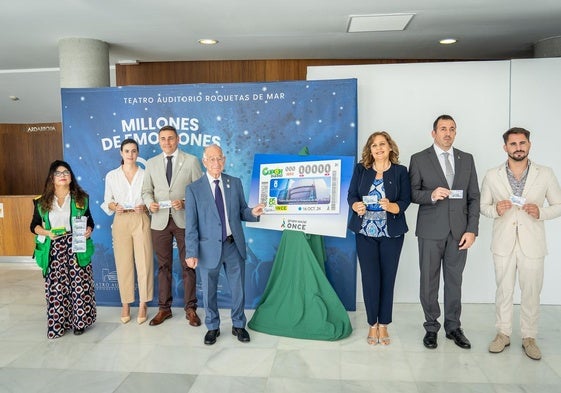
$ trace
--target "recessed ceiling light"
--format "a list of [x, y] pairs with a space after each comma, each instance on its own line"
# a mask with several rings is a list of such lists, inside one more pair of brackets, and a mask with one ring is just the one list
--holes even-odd
[[453, 38], [447, 38], [439, 41], [440, 44], [445, 45], [449, 45], [457, 43], [457, 40]]
[[203, 45], [213, 45], [218, 43], [218, 40], [212, 39], [199, 39], [198, 42], [199, 43]]

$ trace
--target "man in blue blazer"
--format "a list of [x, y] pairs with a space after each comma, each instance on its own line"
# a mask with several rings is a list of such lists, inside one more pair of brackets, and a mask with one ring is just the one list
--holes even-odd
[[462, 278], [467, 256], [467, 251], [475, 241], [478, 231], [480, 204], [480, 195], [473, 155], [452, 147], [456, 134], [456, 123], [450, 115], [441, 115], [434, 121], [432, 133], [434, 145], [413, 155], [410, 160], [411, 200], [419, 205], [416, 229], [418, 240], [420, 272], [420, 299], [425, 316], [424, 327], [426, 331], [423, 341], [425, 347], [433, 349], [437, 347], [437, 333], [441, 326], [438, 320], [440, 313], [438, 298], [440, 271], [443, 270], [444, 290], [444, 327], [447, 338], [451, 339], [460, 347], [466, 349], [471, 348], [471, 344], [462, 331], [460, 319], [461, 311], [461, 292]]
[[226, 159], [220, 147], [214, 144], [205, 148], [203, 156], [203, 164], [207, 170], [206, 175], [186, 187], [185, 200], [186, 229], [185, 233], [186, 255], [186, 262], [189, 267], [198, 269], [202, 284], [205, 312], [205, 324], [208, 329], [204, 339], [204, 344], [213, 345], [220, 334], [220, 320], [217, 302], [217, 288], [220, 270], [224, 268], [231, 292], [231, 307], [232, 333], [242, 342], [250, 342], [250, 336], [245, 328], [246, 322], [244, 311], [244, 285], [246, 250], [246, 243], [241, 221], [259, 221], [259, 217], [263, 212], [263, 205], [258, 205], [252, 209], [247, 206], [242, 185], [240, 179], [222, 173]]

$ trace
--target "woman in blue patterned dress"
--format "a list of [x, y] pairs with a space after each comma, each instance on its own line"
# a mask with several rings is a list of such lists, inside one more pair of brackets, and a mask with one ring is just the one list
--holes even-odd
[[404, 236], [408, 229], [404, 212], [410, 204], [410, 182], [406, 166], [399, 165], [399, 150], [396, 143], [386, 131], [371, 134], [363, 150], [361, 160], [355, 167], [348, 192], [348, 203], [353, 211], [348, 228], [355, 233], [357, 253], [361, 270], [363, 293], [369, 328], [367, 342], [372, 345], [379, 343], [387, 346], [390, 342], [387, 325], [392, 322], [393, 299], [394, 287]]
[[[68, 163], [57, 160], [51, 164], [42, 195], [35, 199], [33, 217], [29, 228], [36, 235], [36, 246], [34, 254], [37, 264], [41, 267], [45, 282], [45, 292], [47, 307], [47, 338], [59, 338], [68, 330], [73, 330], [75, 335], [80, 335], [96, 321], [96, 309], [95, 292], [91, 264], [91, 256], [94, 250], [90, 236], [95, 226], [88, 205], [88, 196], [79, 185]], [[84, 237], [74, 235], [75, 239], [73, 243], [73, 232], [84, 232]]]

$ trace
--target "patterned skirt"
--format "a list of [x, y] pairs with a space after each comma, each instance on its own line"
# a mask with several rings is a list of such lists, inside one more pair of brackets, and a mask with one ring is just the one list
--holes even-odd
[[84, 329], [92, 325], [96, 319], [96, 310], [95, 291], [91, 264], [85, 267], [80, 267], [72, 251], [72, 235], [70, 234], [53, 240], [51, 244], [49, 269], [45, 281], [45, 291], [47, 307], [47, 316], [48, 326], [47, 337], [51, 339], [61, 337], [67, 330], [78, 329]]

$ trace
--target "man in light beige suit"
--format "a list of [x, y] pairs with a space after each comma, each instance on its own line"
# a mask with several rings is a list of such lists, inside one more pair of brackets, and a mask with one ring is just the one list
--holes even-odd
[[[529, 130], [516, 127], [508, 130], [503, 134], [504, 149], [508, 156], [507, 162], [488, 171], [483, 181], [481, 195], [481, 214], [494, 219], [491, 249], [494, 260], [497, 288], [496, 295], [496, 321], [497, 335], [489, 346], [489, 353], [501, 353], [510, 343], [510, 336], [512, 331], [513, 293], [517, 272], [521, 293], [520, 327], [523, 340], [522, 345], [527, 356], [535, 360], [541, 359], [541, 352], [535, 341], [538, 330], [539, 307], [544, 271], [544, 258], [547, 253], [545, 234], [544, 221], [561, 216], [561, 188], [552, 170], [528, 160], [528, 155], [531, 146]], [[549, 203], [544, 206], [545, 199]]]
[[151, 224], [153, 248], [156, 254], [158, 262], [158, 298], [159, 312], [150, 322], [151, 326], [159, 325], [167, 319], [172, 317], [171, 307], [173, 298], [172, 293], [173, 238], [175, 238], [179, 253], [179, 259], [182, 266], [185, 312], [190, 325], [195, 326], [200, 326], [201, 322], [196, 313], [197, 304], [196, 291], [196, 279], [195, 270], [187, 266], [185, 260], [185, 189], [187, 185], [199, 179], [202, 175], [201, 167], [197, 158], [178, 149], [179, 137], [175, 128], [171, 126], [163, 126], [159, 132], [159, 143], [163, 153], [152, 158], [147, 161], [142, 192], [143, 199], [151, 214]]

